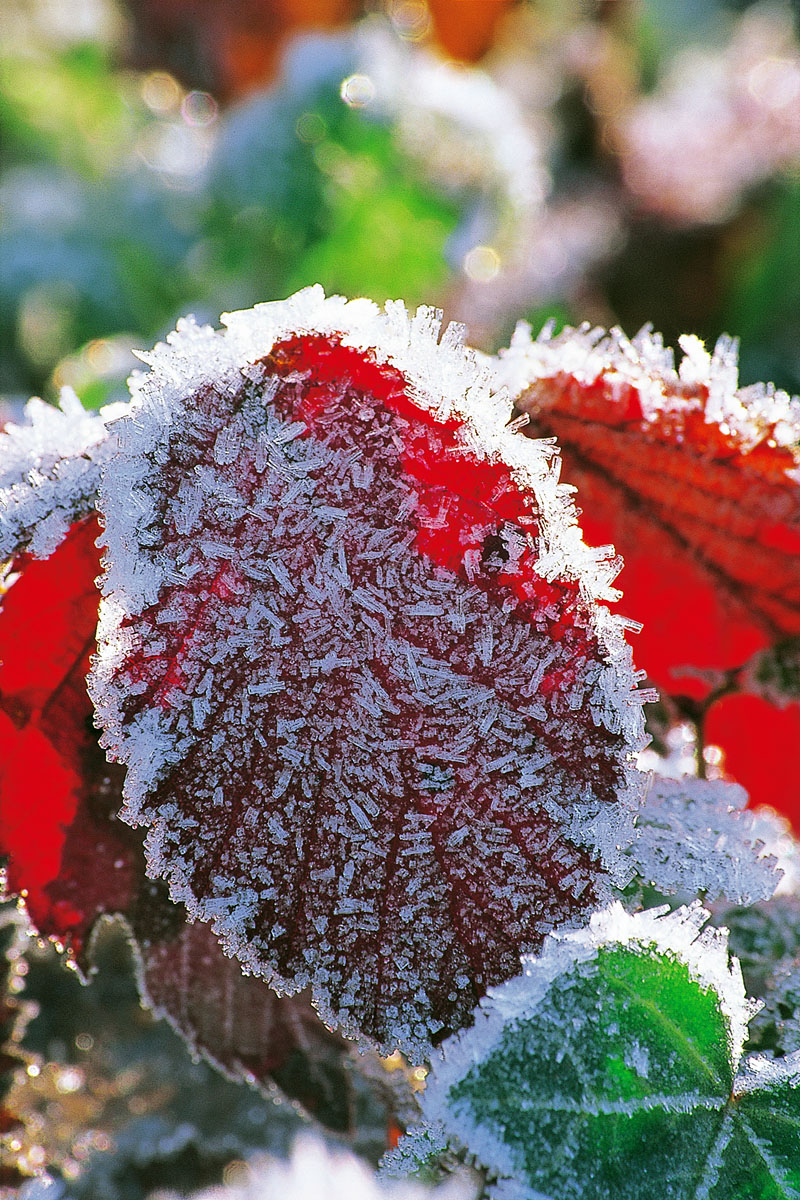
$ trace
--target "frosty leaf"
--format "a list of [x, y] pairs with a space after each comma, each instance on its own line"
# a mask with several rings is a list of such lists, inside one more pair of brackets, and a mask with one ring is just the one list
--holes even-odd
[[113, 439], [109, 438], [106, 422], [124, 411], [125, 405], [116, 405], [103, 410], [102, 415], [86, 412], [74, 392], [66, 387], [61, 393], [59, 410], [34, 397], [26, 407], [27, 425], [7, 425], [0, 434], [0, 563], [26, 550], [36, 557], [47, 557], [58, 545], [74, 522], [94, 512], [101, 468], [113, 448]]
[[745, 666], [743, 673], [743, 682], [747, 691], [760, 696], [780, 708], [794, 702], [800, 701], [800, 638], [788, 638], [755, 655]]
[[794, 1198], [800, 1187], [800, 1056], [775, 1063], [756, 1055], [739, 1062], [753, 1005], [746, 1000], [738, 963], [729, 967], [724, 931], [699, 932], [708, 915], [697, 905], [668, 914], [664, 908], [630, 916], [618, 904], [593, 918], [588, 930], [549, 938], [541, 958], [524, 962], [524, 975], [494, 990], [482, 1004], [474, 1028], [445, 1043], [435, 1061], [423, 1100], [426, 1117], [501, 1178], [490, 1194], [508, 1200], [644, 1200], [668, 1195], [675, 1200], [744, 1200], [748, 1197]]
[[323, 1014], [347, 1030], [424, 1055], [432, 1038], [463, 1023], [487, 985], [514, 973], [521, 950], [535, 948], [554, 924], [579, 917], [594, 905], [629, 833], [628, 767], [641, 738], [641, 715], [620, 624], [592, 599], [607, 594], [616, 566], [582, 544], [568, 492], [559, 485], [551, 446], [523, 439], [509, 425], [510, 405], [489, 390], [487, 374], [452, 327], [441, 337], [434, 313], [324, 297], [316, 287], [281, 303], [230, 316], [222, 334], [186, 323], [151, 355], [152, 373], [141, 380], [101, 497], [108, 549], [98, 655], [91, 687], [107, 748], [127, 766], [124, 816], [147, 826], [150, 869], [254, 971], [289, 992], [310, 986]]
[[627, 614], [645, 623], [636, 647], [637, 661], [660, 687], [699, 697], [710, 689], [697, 672], [738, 667], [763, 646], [800, 632], [800, 402], [766, 384], [739, 389], [735, 342], [722, 338], [711, 356], [694, 337], [680, 339], [684, 354], [679, 370], [658, 336], [645, 329], [630, 342], [618, 330], [608, 334], [585, 327], [532, 341], [522, 326], [502, 358], [499, 377], [510, 386], [518, 407], [532, 418], [526, 432], [533, 437], [556, 435], [564, 453], [564, 479], [578, 486], [585, 533], [592, 540], [613, 542], [626, 561], [620, 580]]
[[0, 620], [0, 852], [7, 860], [8, 891], [22, 895], [38, 933], [65, 943], [85, 972], [91, 964], [90, 939], [100, 916], [124, 914], [140, 951], [143, 989], [150, 1004], [174, 1026], [191, 1045], [232, 1077], [247, 1079], [293, 1100], [331, 1130], [351, 1134], [364, 1095], [390, 1119], [403, 1123], [402, 1095], [338, 1036], [327, 1030], [304, 997], [278, 998], [262, 981], [244, 976], [238, 964], [225, 956], [209, 927], [188, 925], [183, 908], [170, 902], [163, 886], [146, 880], [140, 834], [118, 820], [123, 772], [99, 748], [84, 680], [94, 646], [99, 594], [93, 582], [99, 570], [96, 520], [76, 524], [55, 552], [45, 561], [17, 560], [21, 569], [4, 596]]
[[207, 924], [182, 922], [174, 936], [155, 939], [140, 935], [138, 944], [142, 958], [143, 1000], [158, 1016], [165, 1016], [192, 1047], [234, 1079], [247, 1079], [294, 1101], [330, 1131], [351, 1135], [358, 1125], [358, 1108], [365, 1094], [386, 1113], [384, 1129], [390, 1120], [405, 1122], [409, 1101], [404, 1099], [400, 1085], [394, 1089], [376, 1057], [374, 1065], [323, 1024], [304, 996], [280, 997], [256, 977], [243, 975], [239, 963], [223, 954], [216, 936]]
[[800, 1049], [800, 965], [796, 959], [780, 962], [767, 982], [764, 1007], [754, 1017], [749, 1030], [749, 1048], [764, 1052], [775, 1057], [782, 1058]]
[[753, 813], [744, 811], [748, 796], [738, 785], [687, 777], [677, 781], [656, 776], [649, 787], [645, 801], [637, 814], [637, 834], [627, 853], [639, 876], [663, 894], [702, 892], [709, 901], [723, 897], [735, 903], [748, 904], [772, 895], [781, 878], [776, 859], [767, 853], [765, 845], [758, 835], [758, 822]]
[[800, 954], [800, 901], [795, 894], [778, 894], [769, 901], [746, 907], [716, 906], [714, 922], [729, 928], [729, 947], [740, 962], [746, 987], [750, 994], [765, 998], [769, 989], [769, 981], [780, 960], [793, 959]]

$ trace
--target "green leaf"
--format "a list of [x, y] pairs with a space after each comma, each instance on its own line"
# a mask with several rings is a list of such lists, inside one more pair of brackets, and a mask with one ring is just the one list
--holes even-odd
[[550, 936], [541, 957], [523, 960], [524, 974], [494, 990], [477, 1010], [475, 1027], [446, 1042], [433, 1066], [422, 1104], [427, 1123], [453, 1146], [464, 1146], [495, 1180], [487, 1194], [505, 1200], [644, 1200], [667, 1196], [674, 1200], [777, 1200], [800, 1196], [800, 1054], [774, 1061], [754, 1054], [740, 1063], [748, 1023], [757, 1006], [747, 1000], [738, 963], [729, 964], [726, 932], [702, 927], [710, 916], [698, 904], [669, 913], [663, 907], [630, 916], [617, 904], [594, 917], [588, 930]]

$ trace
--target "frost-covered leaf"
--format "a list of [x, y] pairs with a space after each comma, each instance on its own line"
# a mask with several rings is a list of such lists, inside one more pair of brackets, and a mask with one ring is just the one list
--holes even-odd
[[677, 780], [655, 776], [652, 780], [644, 803], [637, 813], [635, 838], [626, 852], [638, 875], [664, 895], [701, 892], [709, 901], [723, 897], [736, 904], [748, 904], [771, 896], [781, 879], [776, 858], [769, 854], [760, 834], [758, 818], [751, 812], [746, 812], [747, 793], [738, 785], [687, 777]]
[[287, 991], [311, 986], [322, 1013], [345, 1028], [423, 1055], [434, 1037], [465, 1022], [486, 986], [515, 972], [521, 950], [536, 948], [555, 923], [578, 919], [595, 905], [630, 833], [629, 763], [641, 740], [641, 712], [620, 623], [593, 599], [607, 594], [616, 566], [582, 543], [568, 492], [558, 484], [552, 446], [517, 436], [506, 399], [490, 391], [485, 367], [429, 312], [325, 298], [315, 287], [285, 302], [230, 316], [223, 334], [186, 323], [151, 356], [152, 372], [138, 382], [130, 419], [117, 424], [120, 450], [105, 478], [101, 501], [107, 548], [98, 656], [91, 687], [108, 750], [127, 765], [125, 818], [148, 826], [149, 868], [253, 970]]
[[708, 915], [697, 905], [668, 914], [664, 908], [630, 916], [617, 905], [594, 917], [588, 930], [550, 937], [540, 958], [525, 961], [523, 975], [494, 990], [481, 1006], [474, 1027], [445, 1043], [435, 1060], [423, 1100], [427, 1120], [463, 1146], [500, 1179], [489, 1193], [505, 1200], [646, 1200], [659, 1195], [681, 1200], [743, 1200], [757, 1196], [788, 1200], [800, 1190], [800, 1055], [776, 1062], [754, 1055], [740, 1061], [753, 1003], [747, 1001], [738, 964], [729, 965], [725, 934], [717, 930], [700, 931]]
[[[327, 1129], [351, 1137], [363, 1118], [363, 1108], [384, 1112], [383, 1133], [387, 1137], [390, 1123], [403, 1127], [414, 1113], [410, 1091], [401, 1071], [389, 1075], [373, 1053], [361, 1054], [323, 1024], [305, 996], [279, 996], [259, 978], [243, 975], [238, 961], [225, 956], [213, 931], [204, 923], [189, 924], [182, 919], [182, 906], [178, 908], [180, 924], [173, 936], [149, 937], [141, 933], [137, 941], [141, 957], [141, 979], [145, 1004], [159, 1016], [164, 1016], [189, 1044], [231, 1078], [249, 1080], [295, 1103]], [[175, 906], [165, 899], [163, 904], [175, 910]]]
[[352, 1155], [332, 1152], [321, 1142], [306, 1137], [296, 1141], [290, 1160], [285, 1163], [272, 1159], [253, 1159], [244, 1173], [245, 1179], [228, 1187], [194, 1194], [193, 1200], [427, 1200], [475, 1200], [477, 1191], [466, 1176], [433, 1189], [409, 1182], [402, 1185], [378, 1182], [365, 1163]]
[[729, 931], [729, 949], [740, 962], [748, 994], [766, 999], [774, 970], [779, 963], [796, 958], [800, 953], [800, 899], [795, 893], [777, 895], [768, 901], [746, 906], [715, 905], [714, 924], [725, 926]]
[[564, 480], [577, 485], [584, 529], [589, 540], [612, 542], [626, 562], [620, 578], [626, 614], [645, 624], [636, 646], [637, 663], [664, 689], [700, 697], [710, 689], [697, 672], [739, 668], [752, 654], [779, 639], [800, 634], [800, 401], [767, 385], [739, 388], [735, 342], [722, 338], [711, 356], [693, 336], [680, 339], [684, 355], [678, 371], [659, 337], [645, 329], [630, 342], [618, 331], [589, 330], [588, 326], [532, 341], [526, 328], [521, 326], [501, 360], [498, 377], [509, 385], [520, 409], [531, 417], [526, 433], [534, 437], [556, 435], [564, 453]]
[[744, 683], [747, 691], [760, 696], [780, 708], [800, 700], [800, 638], [795, 637], [786, 639], [755, 655], [745, 666], [743, 673]]
[[94, 646], [99, 593], [93, 582], [100, 569], [95, 519], [76, 524], [48, 560], [20, 559], [0, 611], [0, 853], [6, 860], [7, 890], [23, 896], [36, 930], [65, 944], [85, 973], [92, 964], [91, 941], [100, 916], [123, 915], [135, 939], [141, 961], [140, 978], [145, 998], [198, 1051], [235, 1079], [245, 1078], [294, 1101], [329, 1129], [351, 1135], [364, 1103], [385, 1111], [385, 1123], [405, 1124], [408, 1115], [402, 1089], [322, 1023], [304, 996], [280, 998], [261, 980], [243, 975], [237, 962], [225, 956], [209, 926], [187, 924], [184, 908], [170, 901], [163, 886], [146, 879], [140, 833], [116, 818], [122, 799], [123, 769], [107, 762], [97, 743], [85, 678]]
[[781, 1058], [800, 1050], [800, 963], [796, 959], [780, 962], [768, 980], [765, 989], [765, 1004], [752, 1020], [749, 1032], [748, 1048]]
[[113, 450], [113, 438], [109, 437], [107, 422], [125, 410], [125, 405], [110, 406], [100, 414], [87, 412], [71, 389], [63, 388], [58, 409], [34, 397], [26, 407], [27, 424], [7, 425], [0, 434], [0, 563], [26, 550], [35, 557], [46, 557], [53, 552], [76, 520], [89, 516], [95, 508], [101, 469]]

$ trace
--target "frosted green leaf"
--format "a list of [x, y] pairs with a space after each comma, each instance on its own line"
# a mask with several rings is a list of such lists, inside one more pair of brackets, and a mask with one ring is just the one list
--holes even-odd
[[800, 637], [789, 637], [754, 655], [743, 669], [743, 685], [749, 692], [762, 697], [780, 709], [800, 699]]
[[746, 999], [739, 963], [728, 960], [726, 931], [702, 928], [710, 915], [697, 904], [668, 913], [665, 907], [630, 916], [617, 904], [594, 917], [588, 930], [550, 936], [540, 957], [523, 960], [524, 974], [492, 991], [479, 1007], [475, 1027], [445, 1042], [434, 1064], [422, 1104], [427, 1122], [452, 1144], [464, 1146], [495, 1180], [487, 1191], [496, 1200], [726, 1200], [800, 1198], [800, 1053], [776, 1062], [755, 1054], [741, 1062], [748, 1021], [758, 1005]]

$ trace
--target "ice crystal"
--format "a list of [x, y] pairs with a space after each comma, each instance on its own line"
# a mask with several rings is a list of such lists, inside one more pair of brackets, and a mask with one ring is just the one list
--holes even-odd
[[126, 409], [124, 405], [109, 406], [99, 414], [86, 412], [72, 389], [63, 388], [58, 409], [34, 397], [26, 407], [27, 425], [6, 425], [0, 437], [0, 563], [26, 550], [35, 557], [48, 557], [66, 535], [73, 522], [94, 512], [101, 469], [113, 449], [113, 440], [109, 438], [107, 423]]
[[228, 316], [226, 333], [184, 324], [149, 359], [153, 370], [138, 381], [130, 417], [118, 425], [119, 451], [101, 489], [107, 547], [98, 650], [91, 688], [107, 748], [127, 766], [125, 819], [148, 826], [149, 865], [196, 916], [212, 921], [229, 951], [283, 990], [310, 986], [323, 1013], [346, 1028], [423, 1055], [433, 1037], [462, 1023], [487, 985], [513, 974], [521, 950], [536, 948], [550, 927], [591, 910], [604, 890], [606, 873], [629, 869], [617, 851], [631, 836], [630, 757], [641, 744], [641, 710], [620, 625], [596, 600], [608, 595], [617, 564], [584, 546], [551, 444], [518, 436], [507, 397], [491, 391], [488, 368], [462, 346], [460, 328], [441, 331], [435, 313], [325, 297], [310, 288], [287, 301]]
[[747, 793], [736, 784], [687, 777], [678, 781], [656, 777], [651, 784], [645, 802], [637, 814], [637, 836], [627, 852], [639, 876], [665, 894], [702, 892], [710, 901], [723, 897], [735, 903], [748, 904], [773, 894], [781, 878], [776, 858], [769, 853], [761, 835], [761, 823], [755, 813], [743, 811], [747, 802]]
[[748, 1022], [760, 1005], [747, 1001], [738, 962], [728, 963], [726, 931], [702, 929], [709, 915], [698, 904], [669, 913], [665, 908], [629, 915], [618, 904], [595, 916], [586, 930], [550, 936], [540, 958], [523, 960], [524, 974], [493, 990], [481, 1005], [474, 1027], [447, 1041], [435, 1056], [422, 1105], [434, 1134], [466, 1148], [499, 1181], [489, 1185], [489, 1195], [504, 1200], [538, 1200], [545, 1195], [565, 1200], [642, 1200], [659, 1194], [682, 1200], [741, 1200], [754, 1194], [792, 1197], [800, 1166], [800, 1056], [773, 1063], [758, 1055], [741, 1060]]

